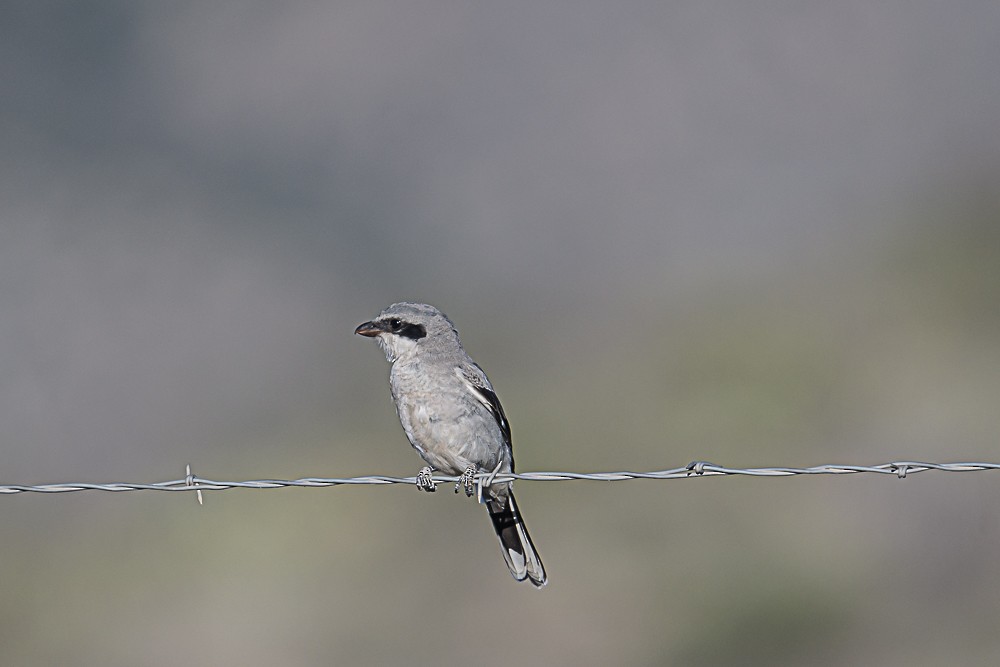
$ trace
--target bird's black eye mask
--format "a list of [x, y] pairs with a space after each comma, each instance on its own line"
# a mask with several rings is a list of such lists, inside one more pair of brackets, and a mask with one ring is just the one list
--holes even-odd
[[407, 322], [397, 318], [391, 318], [383, 321], [384, 325], [391, 333], [414, 340], [418, 340], [426, 336], [426, 330], [423, 325]]

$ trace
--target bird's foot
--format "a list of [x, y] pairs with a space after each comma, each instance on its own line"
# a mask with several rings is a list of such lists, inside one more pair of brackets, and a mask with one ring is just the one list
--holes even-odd
[[431, 467], [426, 466], [420, 470], [416, 477], [416, 482], [417, 488], [428, 492], [432, 492], [436, 491], [436, 485], [432, 477], [433, 471]]
[[476, 466], [469, 465], [464, 471], [455, 487], [455, 494], [459, 492], [460, 488], [464, 489], [466, 496], [471, 497], [475, 492], [475, 484]]

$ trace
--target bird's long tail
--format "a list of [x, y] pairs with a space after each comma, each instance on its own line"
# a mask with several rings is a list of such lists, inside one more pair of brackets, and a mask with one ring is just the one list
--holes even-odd
[[518, 510], [514, 495], [510, 492], [503, 507], [498, 500], [488, 500], [486, 504], [504, 556], [511, 573], [516, 580], [521, 581], [528, 578], [533, 585], [540, 588], [547, 583], [547, 577], [542, 563], [537, 553]]

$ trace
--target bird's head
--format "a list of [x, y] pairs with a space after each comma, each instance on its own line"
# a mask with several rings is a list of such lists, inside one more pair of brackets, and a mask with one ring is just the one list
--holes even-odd
[[448, 345], [453, 341], [458, 344], [457, 333], [451, 321], [435, 307], [425, 304], [406, 302], [400, 302], [387, 307], [375, 318], [358, 326], [354, 332], [359, 335], [375, 338], [385, 353], [388, 361], [393, 362], [416, 352], [420, 347]]

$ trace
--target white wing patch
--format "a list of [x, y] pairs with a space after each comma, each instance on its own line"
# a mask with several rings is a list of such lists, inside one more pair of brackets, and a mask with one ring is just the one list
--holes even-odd
[[502, 433], [508, 448], [511, 442], [510, 428], [499, 400], [487, 381], [467, 372], [460, 367], [455, 367], [454, 372], [463, 382], [477, 400], [487, 408], [496, 421]]

